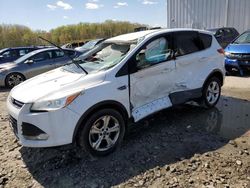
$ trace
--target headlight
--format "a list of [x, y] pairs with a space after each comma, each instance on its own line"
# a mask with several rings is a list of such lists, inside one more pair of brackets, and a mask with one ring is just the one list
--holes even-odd
[[80, 94], [81, 93], [78, 93], [65, 97], [59, 99], [49, 100], [40, 101], [33, 103], [31, 107], [31, 111], [50, 111], [57, 110], [63, 108], [67, 106], [75, 100]]
[[231, 55], [231, 53], [229, 52], [225, 52], [225, 56], [230, 57]]

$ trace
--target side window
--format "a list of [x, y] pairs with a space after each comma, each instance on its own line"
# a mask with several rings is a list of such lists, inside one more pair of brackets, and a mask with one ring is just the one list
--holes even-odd
[[51, 59], [52, 57], [52, 52], [50, 51], [45, 51], [47, 52], [42, 52], [34, 56], [33, 57], [33, 61], [35, 62], [39, 62]]
[[164, 62], [170, 59], [171, 55], [171, 48], [170, 41], [170, 37], [162, 37], [155, 40], [154, 40], [145, 46], [136, 56], [136, 65], [138, 69], [142, 69], [153, 65], [159, 63]]
[[1, 55], [5, 58], [13, 58], [18, 57], [18, 54], [16, 50], [9, 50], [5, 52]]
[[215, 36], [216, 38], [220, 38], [224, 36], [223, 30], [221, 29], [220, 29], [216, 32]]
[[199, 51], [203, 49], [201, 45], [201, 43], [199, 37], [198, 32], [188, 31], [184, 31], [186, 32], [176, 32], [174, 35], [175, 56], [180, 56], [185, 55]]
[[59, 50], [56, 50], [52, 52], [54, 53], [53, 58], [60, 58], [64, 56], [64, 52], [63, 52]]
[[74, 56], [76, 52], [74, 51], [66, 50], [65, 53], [70, 56]]
[[229, 37], [233, 35], [233, 31], [230, 29], [224, 29], [224, 35], [227, 37]]
[[200, 38], [203, 49], [209, 48], [211, 46], [212, 42], [212, 36], [207, 34], [201, 33], [199, 33]]
[[29, 50], [27, 49], [20, 49], [19, 52], [19, 56], [23, 56], [28, 53], [29, 53]]

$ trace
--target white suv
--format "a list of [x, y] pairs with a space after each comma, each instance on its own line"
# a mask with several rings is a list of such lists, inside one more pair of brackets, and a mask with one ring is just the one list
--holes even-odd
[[129, 121], [136, 122], [149, 115], [171, 106], [195, 100], [207, 107], [213, 107], [218, 102], [224, 79], [224, 60], [223, 51], [211, 33], [202, 30], [182, 29], [163, 29], [157, 30], [145, 31], [122, 35], [107, 40], [84, 56], [78, 61], [79, 65], [71, 64], [40, 75], [28, 80], [12, 89], [7, 100], [10, 122], [17, 137], [22, 145], [29, 147], [47, 147], [67, 144], [76, 142], [88, 152], [94, 155], [105, 155], [113, 151], [122, 141]]

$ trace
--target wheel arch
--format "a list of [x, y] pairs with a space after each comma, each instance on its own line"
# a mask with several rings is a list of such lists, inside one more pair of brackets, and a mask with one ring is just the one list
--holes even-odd
[[119, 102], [111, 100], [106, 100], [108, 101], [103, 101], [96, 104], [88, 109], [81, 117], [78, 121], [74, 130], [72, 139], [72, 143], [76, 141], [79, 131], [82, 126], [84, 126], [84, 123], [93, 113], [94, 112], [102, 109], [109, 108], [116, 110], [121, 114], [124, 119], [125, 123], [125, 124], [127, 127], [127, 124], [129, 117], [128, 113], [125, 107]]
[[207, 77], [203, 84], [203, 88], [204, 86], [209, 79], [213, 77], [214, 77], [218, 78], [221, 82], [222, 86], [224, 83], [224, 76], [223, 72], [219, 69], [216, 69], [212, 71]]

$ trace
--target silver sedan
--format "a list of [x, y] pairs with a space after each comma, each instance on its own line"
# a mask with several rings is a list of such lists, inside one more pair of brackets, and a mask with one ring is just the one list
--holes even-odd
[[37, 75], [56, 68], [64, 65], [70, 62], [70, 58], [67, 55], [71, 56], [73, 58], [77, 57], [82, 54], [81, 53], [73, 50], [68, 49], [64, 49], [64, 52], [63, 52], [56, 48], [45, 48], [47, 49], [42, 49], [31, 52], [16, 60], [15, 61], [3, 64], [0, 65], [0, 86], [13, 87], [17, 85], [25, 80]]

